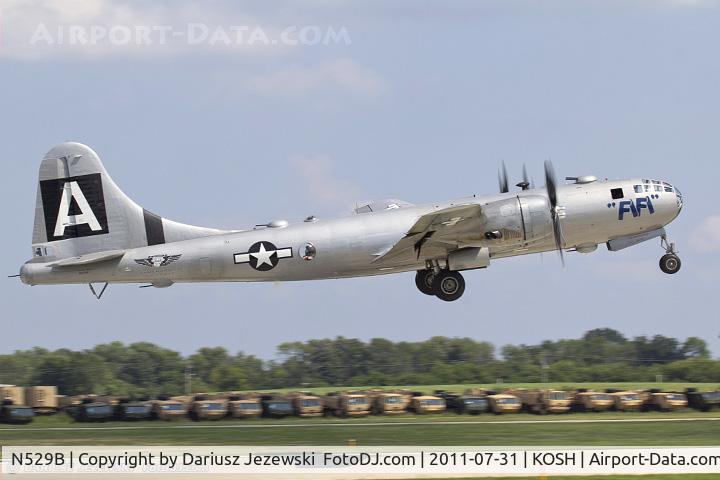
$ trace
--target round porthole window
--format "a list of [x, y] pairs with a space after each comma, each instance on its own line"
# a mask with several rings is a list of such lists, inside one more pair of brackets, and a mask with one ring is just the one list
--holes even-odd
[[302, 259], [306, 261], [310, 261], [314, 259], [317, 253], [316, 247], [311, 243], [307, 243], [299, 249], [299, 253]]

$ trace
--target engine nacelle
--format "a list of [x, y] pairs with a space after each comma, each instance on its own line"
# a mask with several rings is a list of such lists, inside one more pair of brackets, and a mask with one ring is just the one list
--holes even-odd
[[483, 207], [484, 243], [490, 246], [507, 247], [519, 247], [539, 242], [553, 235], [552, 219], [550, 207], [547, 197], [542, 196], [524, 196], [490, 203]]

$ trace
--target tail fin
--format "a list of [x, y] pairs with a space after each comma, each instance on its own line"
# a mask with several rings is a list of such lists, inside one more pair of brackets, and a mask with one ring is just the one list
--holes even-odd
[[90, 148], [80, 143], [68, 142], [56, 146], [45, 155], [40, 167], [33, 236], [33, 251], [35, 257], [48, 257], [47, 261], [100, 252], [116, 251], [224, 233], [220, 230], [185, 225], [162, 218], [144, 209], [135, 203], [121, 191], [108, 174], [96, 153]]

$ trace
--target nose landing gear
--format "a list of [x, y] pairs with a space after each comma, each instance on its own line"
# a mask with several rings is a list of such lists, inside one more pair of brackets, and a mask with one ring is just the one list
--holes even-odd
[[661, 247], [665, 249], [666, 253], [660, 260], [660, 269], [667, 274], [675, 274], [681, 270], [681, 261], [675, 249], [675, 244], [667, 242], [667, 238], [664, 234], [661, 238]]
[[417, 272], [415, 280], [417, 288], [423, 293], [427, 295], [432, 295], [444, 301], [454, 301], [458, 299], [463, 295], [465, 288], [465, 280], [459, 272], [451, 271], [444, 269], [439, 269], [437, 272], [433, 269], [426, 269]]

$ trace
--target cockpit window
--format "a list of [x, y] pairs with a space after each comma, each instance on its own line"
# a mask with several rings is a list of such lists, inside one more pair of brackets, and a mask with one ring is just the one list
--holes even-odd
[[643, 179], [643, 183], [648, 184], [650, 183], [650, 180], [646, 179]]
[[651, 191], [651, 186], [649, 185], [644, 185], [645, 192], [647, 192]]
[[665, 192], [672, 193], [673, 191], [672, 187], [668, 186], [665, 186], [664, 189]]
[[654, 187], [656, 192], [662, 192], [663, 190], [662, 186], [660, 185], [655, 185], [655, 187]]
[[652, 183], [655, 184], [659, 185], [661, 182], [656, 180], [652, 180]]
[[634, 188], [635, 193], [643, 193], [643, 189], [642, 185], [635, 185]]

